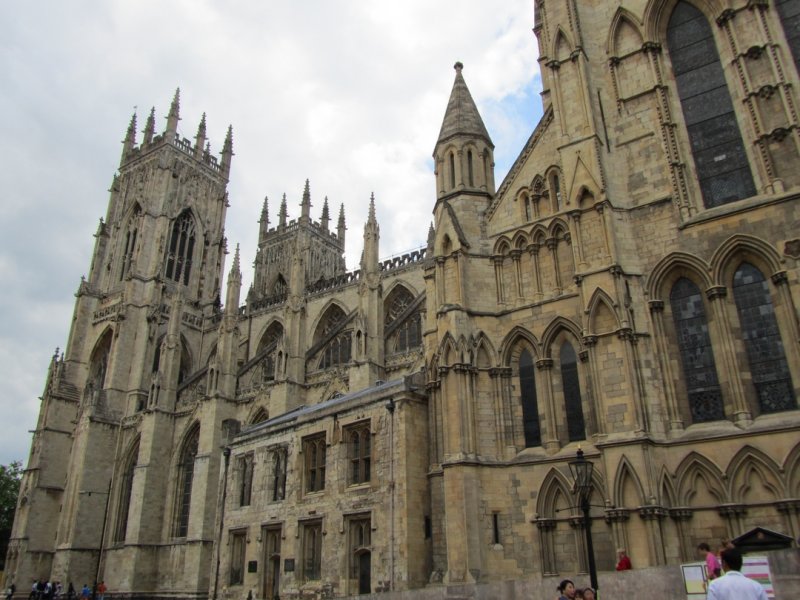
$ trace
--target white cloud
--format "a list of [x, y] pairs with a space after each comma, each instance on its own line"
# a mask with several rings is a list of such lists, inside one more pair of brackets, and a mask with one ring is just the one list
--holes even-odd
[[[4, 279], [0, 381], [0, 463], [26, 457], [46, 368], [55, 347], [65, 345], [79, 275], [88, 271], [98, 217], [105, 215], [108, 189], [119, 160], [120, 144], [135, 105], [141, 129], [152, 104], [161, 129], [175, 88], [181, 86], [181, 134], [192, 139], [204, 111], [213, 152], [219, 152], [229, 123], [234, 125], [234, 151], [227, 228], [230, 249], [240, 242], [244, 266], [254, 258], [259, 211], [267, 194], [274, 220], [282, 193], [287, 193], [290, 215], [296, 217], [305, 179], [310, 178], [314, 217], [318, 218], [326, 194], [335, 220], [340, 203], [346, 204], [348, 265], [355, 267], [361, 252], [361, 233], [371, 192], [375, 193], [384, 256], [423, 245], [435, 196], [430, 159], [453, 80], [452, 65], [457, 59], [465, 63], [464, 75], [495, 142], [498, 183], [535, 124], [540, 108], [531, 86], [537, 71], [532, 2], [523, 0], [489, 3], [480, 0], [330, 1], [279, 2], [188, 0], [159, 0], [0, 3], [0, 72], [4, 72], [0, 106], [0, 186], [6, 197], [0, 205], [0, 272]], [[253, 275], [245, 270], [245, 286]]]

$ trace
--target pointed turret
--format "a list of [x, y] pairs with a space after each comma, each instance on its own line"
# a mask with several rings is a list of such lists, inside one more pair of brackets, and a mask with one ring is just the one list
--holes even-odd
[[328, 232], [330, 219], [329, 213], [328, 200], [327, 195], [324, 200], [321, 218], [320, 222], [323, 230]]
[[131, 118], [126, 134], [126, 136], [123, 142], [123, 147], [121, 159], [121, 163], [125, 161], [126, 156], [132, 151], [136, 143], [137, 114], [134, 112]]
[[195, 158], [202, 159], [204, 147], [207, 141], [206, 130], [206, 114], [204, 111], [200, 121], [195, 139], [195, 145], [194, 152]]
[[174, 138], [177, 134], [177, 129], [180, 118], [179, 114], [180, 110], [180, 88], [177, 88], [170, 107], [167, 119], [166, 133], [167, 137]]
[[287, 223], [287, 202], [286, 195], [284, 192], [282, 199], [279, 212], [279, 227], [285, 227]]
[[456, 73], [455, 79], [434, 152], [437, 181], [437, 191], [439, 196], [466, 189], [494, 194], [493, 153], [494, 146], [462, 74], [463, 64], [457, 61], [454, 66]]
[[232, 125], [229, 125], [221, 154], [221, 168], [224, 174], [227, 176], [229, 175], [233, 153], [232, 138]]
[[263, 243], [268, 235], [269, 225], [268, 196], [265, 196], [259, 221], [259, 243]]
[[147, 119], [144, 131], [143, 132], [144, 136], [142, 144], [144, 146], [149, 145], [152, 141], [155, 131], [155, 111], [154, 107], [151, 107], [151, 110]]
[[429, 228], [427, 239], [427, 248], [428, 256], [432, 256], [435, 243], [435, 230], [433, 222], [431, 222]]
[[340, 243], [344, 248], [346, 227], [345, 222], [345, 213], [344, 206], [343, 202], [340, 206], [340, 210], [338, 219], [337, 230], [337, 236]]
[[240, 269], [240, 253], [239, 244], [237, 244], [232, 265], [228, 277], [225, 310], [225, 315], [236, 315], [238, 311], [242, 276]]
[[310, 210], [311, 206], [310, 191], [310, 184], [308, 179], [306, 179], [305, 184], [301, 205], [301, 220], [306, 221], [306, 222], [310, 220]]
[[379, 228], [376, 217], [374, 192], [371, 195], [367, 221], [364, 227], [364, 246], [361, 264], [362, 273], [376, 273], [379, 269]]

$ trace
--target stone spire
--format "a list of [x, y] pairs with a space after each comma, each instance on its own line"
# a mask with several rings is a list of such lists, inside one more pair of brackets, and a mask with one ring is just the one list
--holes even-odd
[[228, 315], [235, 315], [238, 310], [239, 300], [241, 287], [242, 275], [240, 269], [240, 253], [239, 244], [237, 244], [231, 269], [228, 276], [225, 312]]
[[136, 141], [137, 114], [134, 112], [131, 118], [123, 144], [121, 163], [124, 162], [125, 157], [135, 148]]
[[329, 213], [328, 198], [329, 197], [325, 196], [323, 206], [321, 218], [321, 226], [324, 231], [328, 231], [329, 227], [330, 218]]
[[170, 107], [167, 119], [166, 135], [171, 138], [174, 138], [177, 134], [177, 129], [180, 118], [179, 114], [180, 110], [180, 88], [177, 88]]
[[268, 196], [265, 196], [259, 221], [260, 226], [259, 229], [259, 243], [264, 242], [268, 234], [269, 226]]
[[379, 256], [379, 228], [376, 217], [374, 192], [371, 195], [367, 221], [364, 227], [364, 245], [361, 268], [363, 273], [378, 272]]
[[482, 138], [492, 147], [494, 146], [467, 86], [462, 74], [463, 66], [462, 62], [456, 62], [454, 66], [456, 73], [455, 79], [437, 143], [437, 146], [457, 135]]
[[155, 111], [154, 107], [151, 107], [151, 110], [147, 119], [144, 131], [144, 138], [142, 144], [143, 146], [151, 144], [155, 131]]
[[196, 159], [202, 159], [205, 144], [207, 140], [206, 129], [206, 114], [205, 111], [202, 115], [197, 131], [195, 142], [194, 154]]
[[427, 248], [428, 256], [431, 257], [433, 256], [433, 251], [435, 243], [435, 231], [433, 222], [431, 222], [429, 228], [427, 239]]
[[227, 178], [228, 174], [229, 176], [232, 156], [234, 155], [233, 151], [232, 138], [233, 135], [232, 130], [232, 125], [229, 125], [221, 154], [221, 168]]
[[305, 184], [301, 205], [301, 220], [306, 221], [310, 221], [310, 210], [311, 206], [310, 191], [310, 184], [308, 179], [306, 179]]
[[346, 226], [345, 223], [345, 213], [344, 206], [343, 202], [340, 206], [340, 210], [338, 218], [337, 231], [337, 236], [343, 248], [344, 247]]
[[287, 223], [287, 202], [286, 195], [284, 192], [282, 199], [279, 211], [279, 227], [285, 227]]

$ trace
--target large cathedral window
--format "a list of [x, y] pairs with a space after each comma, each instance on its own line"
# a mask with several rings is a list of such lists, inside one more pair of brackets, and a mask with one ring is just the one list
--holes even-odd
[[421, 330], [421, 313], [413, 295], [408, 289], [402, 286], [398, 286], [390, 294], [385, 303], [385, 322], [386, 354], [390, 355], [403, 353], [421, 346], [422, 341]]
[[271, 324], [261, 339], [256, 354], [259, 358], [261, 365], [261, 378], [262, 382], [267, 382], [275, 379], [277, 350], [278, 344], [283, 335], [283, 326], [277, 321]]
[[762, 413], [771, 413], [794, 409], [796, 405], [789, 368], [771, 298], [768, 284], [761, 272], [751, 264], [743, 263], [734, 274], [733, 293], [740, 321], [742, 337], [746, 350], [752, 381], [756, 391], [759, 408]]
[[724, 419], [722, 394], [718, 380], [702, 295], [698, 287], [689, 279], [682, 277], [675, 282], [670, 293], [670, 304], [680, 355], [688, 402], [691, 412], [692, 422], [697, 423]]
[[541, 446], [541, 435], [538, 404], [535, 380], [535, 369], [533, 359], [529, 350], [524, 350], [521, 354], [519, 360], [519, 385], [522, 410], [525, 447], [534, 447]]
[[166, 268], [166, 277], [174, 281], [188, 285], [191, 271], [195, 241], [195, 223], [190, 211], [186, 210], [174, 221], [169, 241]]
[[711, 28], [706, 18], [698, 9], [688, 2], [679, 1], [673, 11], [667, 27], [667, 41], [678, 92], [704, 204], [710, 208], [755, 195], [755, 188], [731, 97]]
[[173, 533], [174, 537], [186, 537], [188, 532], [190, 510], [195, 459], [198, 451], [199, 436], [200, 430], [199, 425], [195, 425], [193, 429], [186, 437], [181, 450], [178, 466], [176, 493], [176, 503]]
[[577, 356], [571, 344], [567, 342], [561, 347], [560, 359], [561, 374], [565, 403], [568, 437], [570, 442], [586, 440], [585, 423], [582, 402], [577, 361]]
[[133, 263], [141, 217], [141, 210], [138, 204], [134, 208], [133, 212], [128, 222], [124, 239], [124, 249], [123, 253], [119, 279], [122, 280], [129, 271]]

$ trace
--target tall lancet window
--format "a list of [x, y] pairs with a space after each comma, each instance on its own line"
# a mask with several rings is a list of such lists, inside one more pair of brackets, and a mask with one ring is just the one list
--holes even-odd
[[720, 420], [724, 418], [723, 401], [717, 375], [715, 363], [702, 295], [698, 287], [689, 279], [682, 277], [675, 282], [670, 293], [670, 305], [680, 354], [684, 380], [693, 423]]
[[797, 408], [791, 378], [782, 340], [770, 295], [769, 286], [761, 272], [751, 264], [743, 263], [735, 273], [733, 283], [733, 292], [741, 326], [742, 338], [746, 349], [752, 382], [755, 387], [759, 408], [762, 413], [773, 413]]
[[118, 506], [113, 540], [120, 543], [125, 541], [126, 537], [129, 512], [132, 492], [133, 479], [138, 458], [139, 446], [138, 439], [129, 453], [125, 465], [121, 474], [118, 501]]
[[784, 28], [789, 49], [793, 55], [796, 68], [800, 73], [800, 0], [776, 0], [775, 5]]
[[120, 282], [130, 270], [134, 257], [141, 217], [141, 209], [137, 203], [128, 222], [124, 240], [124, 248], [119, 278]]
[[196, 424], [185, 439], [178, 464], [175, 510], [175, 517], [173, 531], [174, 537], [186, 537], [188, 532], [189, 518], [193, 482], [194, 464], [198, 449], [200, 427]]
[[534, 447], [541, 446], [541, 436], [538, 405], [535, 381], [535, 371], [533, 359], [529, 351], [525, 349], [521, 354], [519, 360], [519, 377], [525, 447]]
[[189, 281], [192, 264], [195, 241], [195, 223], [189, 210], [185, 210], [174, 222], [170, 236], [166, 266], [166, 277], [180, 283], [187, 285]]
[[704, 203], [707, 209], [754, 195], [755, 188], [731, 97], [710, 25], [704, 15], [690, 3], [683, 1], [677, 3], [670, 18], [667, 31], [667, 41], [678, 92]]
[[584, 418], [577, 361], [577, 356], [570, 342], [565, 342], [561, 348], [560, 357], [561, 375], [565, 402], [568, 436], [569, 442], [586, 440], [585, 422]]

